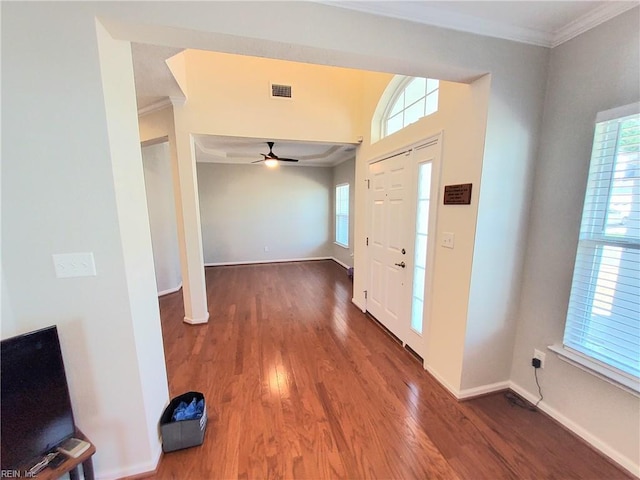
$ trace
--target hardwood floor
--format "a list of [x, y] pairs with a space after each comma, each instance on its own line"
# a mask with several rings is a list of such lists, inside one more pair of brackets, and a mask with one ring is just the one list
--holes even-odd
[[181, 291], [161, 298], [160, 306], [171, 397], [194, 389], [205, 394], [209, 420], [204, 445], [163, 455], [155, 479], [305, 478], [476, 479], [556, 478], [610, 479], [631, 477], [541, 413], [511, 406], [500, 393], [460, 404], [439, 385], [412, 356], [351, 303], [351, 285], [344, 270], [332, 261], [206, 268], [210, 321], [206, 325], [184, 325]]

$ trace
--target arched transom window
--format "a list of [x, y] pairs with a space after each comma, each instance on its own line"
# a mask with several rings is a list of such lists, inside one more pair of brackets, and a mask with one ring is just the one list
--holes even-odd
[[439, 81], [435, 79], [431, 79], [414, 77], [408, 77], [400, 84], [396, 94], [392, 97], [388, 107], [382, 119], [382, 137], [390, 135], [400, 130], [408, 125], [417, 121], [421, 118], [436, 112], [438, 109], [438, 99]]

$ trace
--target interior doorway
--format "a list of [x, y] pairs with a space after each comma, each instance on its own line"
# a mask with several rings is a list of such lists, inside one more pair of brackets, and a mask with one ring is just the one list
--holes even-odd
[[182, 287], [182, 281], [178, 240], [175, 202], [174, 181], [172, 174], [169, 140], [165, 137], [156, 141], [142, 142], [141, 147], [144, 178], [155, 272], [158, 296], [176, 292]]

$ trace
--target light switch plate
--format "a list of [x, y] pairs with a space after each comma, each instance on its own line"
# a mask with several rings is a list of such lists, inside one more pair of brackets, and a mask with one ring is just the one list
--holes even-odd
[[81, 277], [88, 276], [96, 276], [96, 269], [93, 254], [92, 252], [87, 252], [85, 253], [54, 254], [53, 257], [54, 266], [57, 278]]
[[454, 243], [455, 237], [454, 233], [448, 232], [444, 232], [442, 236], [441, 244], [443, 247], [453, 249], [454, 247]]

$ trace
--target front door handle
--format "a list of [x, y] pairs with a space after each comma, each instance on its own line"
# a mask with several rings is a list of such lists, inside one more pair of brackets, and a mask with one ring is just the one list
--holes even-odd
[[403, 261], [399, 263], [395, 263], [395, 265], [401, 267], [401, 268], [405, 268], [406, 266], [405, 262]]

